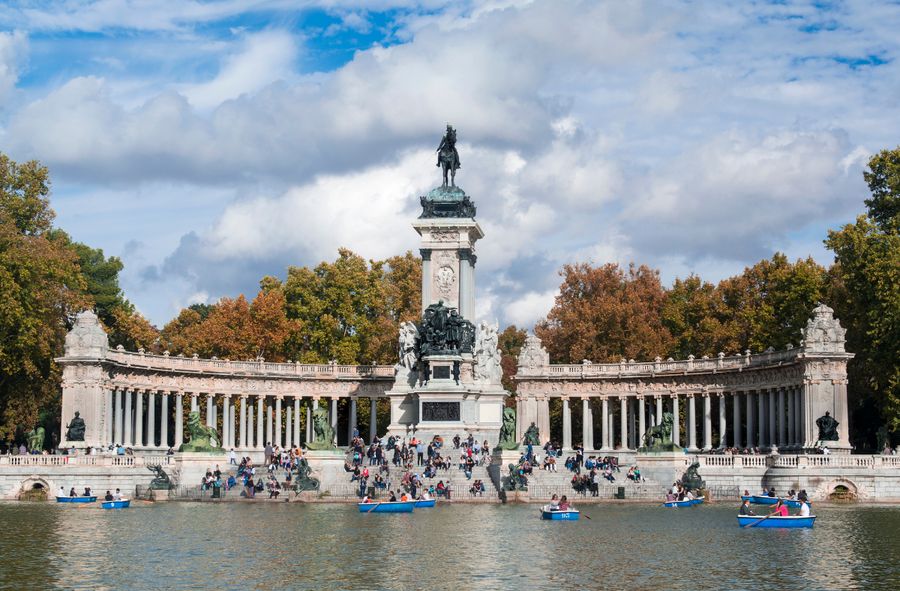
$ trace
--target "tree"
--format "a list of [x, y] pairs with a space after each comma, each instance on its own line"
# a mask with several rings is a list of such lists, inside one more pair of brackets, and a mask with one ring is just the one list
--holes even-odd
[[498, 336], [498, 346], [501, 352], [502, 382], [503, 386], [508, 392], [515, 393], [516, 389], [513, 377], [517, 370], [517, 364], [518, 356], [526, 340], [527, 332], [523, 329], [519, 329], [514, 325], [510, 325], [503, 330]]
[[19, 165], [0, 153], [0, 439], [12, 439], [18, 429], [29, 429], [37, 423], [42, 410], [51, 409], [58, 414], [60, 370], [53, 360], [62, 353], [65, 335], [76, 312], [91, 304], [91, 298], [85, 293], [86, 285], [75, 254], [64, 241], [56, 239], [50, 229], [54, 215], [48, 204], [49, 180], [47, 169], [36, 162]]
[[615, 263], [596, 268], [583, 263], [575, 265], [566, 265], [561, 273], [563, 281], [554, 305], [545, 320], [538, 323], [535, 330], [544, 343], [554, 362], [576, 363], [586, 359], [597, 362], [613, 362], [621, 358], [650, 359], [666, 353], [671, 347], [672, 337], [662, 322], [662, 308], [665, 301], [665, 292], [660, 282], [658, 272], [647, 267], [630, 265], [626, 273]]
[[676, 279], [671, 289], [667, 291], [662, 311], [663, 324], [675, 339], [667, 355], [677, 359], [686, 359], [690, 354], [699, 357], [706, 355], [714, 356], [720, 351], [733, 349], [734, 337], [729, 332], [729, 310], [726, 306], [718, 289], [713, 284], [703, 281], [697, 275], [692, 275], [685, 279]]
[[[857, 355], [849, 366], [849, 395], [857, 410], [867, 419], [875, 418], [866, 409], [879, 412], [882, 420], [895, 433], [900, 431], [900, 148], [879, 153], [872, 158], [864, 177], [872, 193], [872, 198], [866, 201], [867, 213], [858, 217], [855, 223], [830, 232], [825, 243], [835, 254], [833, 273], [841, 297], [834, 301], [834, 309], [847, 330], [847, 347]], [[873, 431], [877, 428], [873, 420], [856, 420], [858, 426]]]

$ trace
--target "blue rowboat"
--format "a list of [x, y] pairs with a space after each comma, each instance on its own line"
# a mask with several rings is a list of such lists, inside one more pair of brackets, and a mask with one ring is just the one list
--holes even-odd
[[419, 500], [415, 501], [415, 508], [431, 508], [435, 507], [436, 499], [429, 499], [427, 500]]
[[545, 506], [541, 508], [541, 517], [545, 520], [568, 520], [570, 521], [579, 520], [580, 516], [580, 512], [574, 509], [562, 510], [551, 510], [549, 506]]
[[695, 498], [697, 499], [692, 499], [691, 502], [692, 505], [698, 505], [703, 504], [704, 500], [703, 498]]
[[106, 501], [102, 502], [102, 509], [119, 509], [128, 508], [130, 505], [130, 499], [119, 499], [121, 500]]
[[692, 500], [674, 501], [668, 501], [663, 503], [664, 506], [672, 508], [679, 507], [690, 507], [696, 504], [697, 499]]
[[761, 518], [757, 516], [737, 516], [739, 526], [749, 528], [812, 528], [816, 517], [814, 514], [809, 516], [773, 516]]
[[358, 503], [359, 513], [412, 513], [416, 503], [415, 501], [401, 501], [399, 502], [380, 502]]
[[[749, 500], [751, 504], [764, 505], [775, 505], [779, 499], [778, 497], [772, 497], [760, 495], [741, 495], [742, 500]], [[781, 498], [783, 504], [791, 508], [800, 508], [803, 502], [797, 500]]]
[[96, 502], [97, 498], [96, 496], [87, 496], [67, 497], [63, 497], [57, 496], [55, 500], [59, 503], [91, 503]]

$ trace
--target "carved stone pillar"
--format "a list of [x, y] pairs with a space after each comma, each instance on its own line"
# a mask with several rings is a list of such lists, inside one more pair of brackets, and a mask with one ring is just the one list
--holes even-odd
[[134, 443], [135, 447], [144, 447], [144, 442], [143, 426], [144, 418], [144, 404], [143, 391], [139, 389], [135, 391], [135, 422]]
[[626, 450], [628, 449], [628, 419], [627, 398], [624, 396], [620, 396], [620, 443], [621, 449]]
[[732, 428], [733, 440], [733, 446], [736, 448], [741, 448], [741, 411], [740, 407], [741, 401], [738, 391], [732, 394], [733, 408], [733, 424]]
[[672, 410], [674, 422], [673, 425], [673, 443], [680, 446], [680, 418], [679, 399], [677, 394], [672, 394]]
[[113, 414], [114, 396], [115, 388], [105, 388], [105, 394], [104, 433], [104, 439], [103, 444], [108, 445], [114, 443], [114, 412]]
[[239, 447], [244, 450], [247, 446], [247, 401], [248, 399], [246, 394], [241, 394], [240, 399], [240, 416], [239, 439]]
[[611, 435], [609, 409], [608, 399], [604, 396], [601, 400], [602, 411], [601, 409], [601, 427], [602, 431], [601, 436], [601, 451], [607, 451], [611, 449], [611, 442], [612, 438]]
[[586, 397], [582, 399], [582, 445], [586, 451], [594, 448], [593, 439], [592, 416], [589, 399]]
[[295, 446], [300, 447], [301, 443], [300, 430], [300, 419], [301, 415], [300, 404], [300, 397], [295, 395], [294, 400], [294, 430], [293, 441]]
[[370, 414], [369, 437], [370, 444], [376, 438], [377, 434], [377, 399], [373, 396], [370, 400]]
[[288, 449], [292, 446], [293, 424], [293, 410], [290, 405], [286, 405], [285, 414], [285, 443], [284, 447]]
[[274, 411], [271, 398], [266, 403], [266, 445], [274, 445]]
[[777, 389], [769, 389], [767, 398], [768, 424], [767, 438], [769, 445], [770, 452], [777, 452], [777, 443], [778, 437], [776, 424], [777, 410]]
[[199, 412], [199, 392], [191, 392], [191, 412]]
[[147, 415], [147, 431], [146, 435], [147, 439], [147, 447], [153, 448], [157, 446], [156, 431], [156, 420], [155, 416], [156, 394], [153, 390], [148, 390]]
[[688, 433], [689, 451], [698, 451], [696, 439], [696, 413], [695, 394], [687, 394], [689, 406], [688, 413]]
[[256, 449], [263, 449], [265, 445], [264, 423], [265, 419], [265, 398], [262, 394], [257, 397], [257, 410], [256, 417], [257, 421], [256, 426]]
[[752, 449], [756, 444], [754, 418], [755, 417], [754, 410], [754, 392], [750, 391], [745, 393], [746, 401], [747, 427], [747, 447]]
[[778, 435], [778, 445], [781, 447], [787, 446], [787, 422], [785, 400], [785, 387], [779, 387], [778, 390], [777, 409]]
[[711, 397], [710, 393], [706, 392], [703, 394], [704, 404], [704, 436], [703, 449], [707, 451], [712, 448], [711, 413]]
[[718, 395], [719, 423], [719, 449], [724, 449], [727, 445], [726, 397], [725, 392], [719, 392]]
[[134, 416], [132, 404], [132, 388], [127, 388], [125, 395], [125, 408], [124, 415], [125, 419], [124, 428], [124, 436], [123, 445], [126, 447], [132, 447], [134, 444], [132, 427], [134, 419]]
[[331, 411], [330, 422], [332, 430], [334, 434], [334, 445], [337, 445], [337, 441], [338, 407], [338, 396], [331, 396]]
[[275, 412], [275, 436], [272, 444], [280, 446], [283, 444], [282, 431], [282, 395], [276, 395]]
[[564, 450], [572, 450], [572, 436], [571, 411], [569, 405], [569, 401], [568, 397], [563, 397], [562, 402], [563, 438], [562, 445]]
[[646, 415], [645, 401], [643, 396], [638, 396], [638, 422], [639, 420], [638, 428], [639, 436], [638, 447], [643, 447], [643, 441], [646, 430], [646, 425], [645, 421]]
[[[175, 422], [175, 443], [174, 447], [177, 452], [183, 442], [183, 392], [179, 391], [176, 395]], [[223, 418], [227, 418], [227, 414], [223, 414]], [[223, 431], [225, 424], [223, 420]]]
[[168, 449], [169, 445], [168, 430], [168, 407], [169, 395], [168, 391], [163, 391], [161, 395], [160, 431], [160, 443], [161, 447]]
[[355, 397], [351, 397], [350, 402], [350, 411], [348, 425], [348, 446], [353, 437], [353, 433], [356, 428], [357, 416], [357, 401]]
[[658, 425], [662, 423], [663, 409], [663, 401], [662, 396], [656, 394], [656, 408], [655, 425]]
[[318, 398], [314, 397], [308, 401], [306, 412], [306, 441], [310, 442], [314, 441], [314, 430], [312, 425], [313, 419], [312, 421], [313, 408], [318, 405]]
[[214, 393], [207, 393], [206, 402], [206, 425], [209, 427], [214, 427], [215, 424], [213, 416], [214, 408]]

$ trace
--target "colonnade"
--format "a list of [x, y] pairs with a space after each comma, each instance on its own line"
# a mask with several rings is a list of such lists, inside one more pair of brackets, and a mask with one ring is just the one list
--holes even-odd
[[[585, 448], [598, 451], [633, 450], [639, 447], [648, 428], [661, 423], [664, 413], [673, 413], [673, 442], [692, 451], [730, 448], [756, 448], [767, 451], [796, 450], [813, 447], [816, 435], [804, 426], [808, 424], [804, 417], [807, 411], [801, 384], [730, 392], [662, 393], [629, 394], [618, 396], [560, 396], [562, 405], [562, 448], [573, 449], [573, 443], [582, 443]], [[537, 400], [537, 420], [549, 417], [550, 395]], [[582, 433], [573, 435], [572, 420], [580, 406]], [[545, 424], [539, 426], [544, 441], [550, 437], [548, 418]], [[681, 437], [683, 422], [685, 441]], [[591, 402], [598, 397], [599, 404]]]
[[[214, 427], [221, 437], [223, 448], [242, 450], [263, 449], [268, 442], [287, 448], [314, 440], [312, 413], [325, 400], [330, 423], [337, 437], [339, 396], [327, 396], [224, 394], [172, 391], [125, 387], [115, 387], [106, 391], [103, 445], [117, 444], [140, 449], [167, 449], [172, 446], [177, 450], [186, 439], [184, 408], [186, 395], [190, 400], [190, 411], [199, 413], [207, 426]], [[347, 436], [348, 442], [357, 430], [357, 405], [360, 398], [350, 397]], [[369, 397], [370, 409], [369, 441], [377, 435], [377, 397]], [[220, 415], [222, 428], [218, 429]]]

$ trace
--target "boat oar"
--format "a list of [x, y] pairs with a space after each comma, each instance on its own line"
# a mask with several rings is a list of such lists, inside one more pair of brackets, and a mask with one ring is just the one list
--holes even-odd
[[590, 520], [592, 519], [589, 515], [582, 513], [586, 519]]
[[374, 504], [373, 505], [370, 509], [369, 509], [365, 512], [372, 512], [372, 511], [383, 503], [379, 502]]
[[766, 516], [754, 522], [741, 526], [744, 528], [752, 527], [774, 515], [774, 513]]

